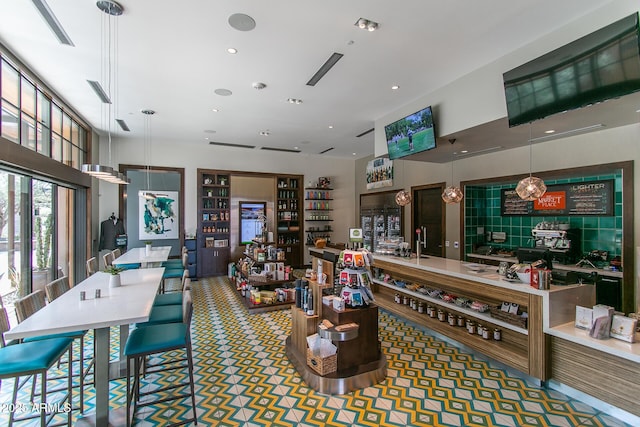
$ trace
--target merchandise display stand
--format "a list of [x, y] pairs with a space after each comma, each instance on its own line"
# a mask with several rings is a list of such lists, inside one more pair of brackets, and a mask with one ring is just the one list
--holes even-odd
[[[309, 282], [309, 287], [314, 295], [314, 315], [309, 316], [300, 308], [292, 307], [292, 327], [291, 334], [286, 340], [286, 354], [310, 388], [324, 394], [345, 394], [355, 390], [371, 386], [384, 380], [387, 372], [386, 358], [381, 351], [378, 339], [378, 307], [374, 304], [361, 308], [347, 308], [343, 310], [336, 310], [331, 306], [322, 304], [322, 289], [334, 285], [322, 285], [315, 282]], [[333, 372], [321, 375], [307, 364], [307, 337], [316, 333], [325, 338], [330, 339], [337, 348], [337, 369]], [[336, 330], [335, 327], [352, 323], [358, 324], [356, 328], [343, 331]], [[318, 327], [325, 318], [335, 326], [325, 330]]]

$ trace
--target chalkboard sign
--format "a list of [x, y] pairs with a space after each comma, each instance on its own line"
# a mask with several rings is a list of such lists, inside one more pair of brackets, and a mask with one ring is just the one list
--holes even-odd
[[502, 189], [501, 194], [501, 215], [508, 216], [613, 216], [615, 195], [614, 188], [614, 180], [600, 180], [595, 181], [566, 184], [549, 185], [544, 195], [540, 198], [533, 201], [527, 201], [520, 199], [514, 189]]

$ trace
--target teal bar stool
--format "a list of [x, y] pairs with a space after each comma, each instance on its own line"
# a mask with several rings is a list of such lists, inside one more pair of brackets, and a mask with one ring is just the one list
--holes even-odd
[[[88, 331], [85, 330], [58, 334], [29, 337], [23, 340], [24, 343], [46, 340], [54, 338], [69, 338], [73, 341], [78, 339], [79, 351], [79, 392], [80, 396], [79, 405], [80, 413], [84, 412], [84, 386], [85, 378], [94, 363], [93, 358], [85, 371], [84, 366], [85, 357], [84, 350], [84, 337]], [[24, 297], [14, 301], [14, 305], [18, 322], [21, 322], [45, 306], [45, 292], [38, 290]], [[59, 296], [59, 292], [66, 287], [70, 289], [67, 278], [63, 277], [52, 282], [45, 287], [45, 289], [50, 288], [49, 292], [51, 296]], [[69, 365], [73, 364], [73, 359], [69, 358]]]
[[[47, 393], [47, 372], [66, 352], [70, 361], [72, 356], [72, 338], [55, 338], [10, 345], [6, 345], [3, 334], [10, 329], [6, 308], [0, 307], [0, 380], [14, 377], [14, 385], [11, 404], [16, 408], [19, 379], [26, 376], [34, 376], [32, 383], [36, 383], [38, 375], [41, 376], [41, 399], [39, 408], [40, 426], [45, 427], [53, 418], [55, 414], [45, 412]], [[56, 402], [61, 410], [66, 406], [70, 408], [72, 399], [72, 364], [68, 364], [67, 391], [61, 401]], [[15, 411], [10, 411], [8, 427], [12, 427], [15, 421], [24, 421], [39, 417], [34, 413], [21, 418], [15, 418]], [[71, 427], [71, 409], [67, 413], [67, 426]], [[32, 402], [25, 403], [30, 409]]]
[[[127, 358], [126, 370], [127, 382], [126, 410], [127, 416], [127, 427], [131, 427], [136, 411], [140, 408], [160, 403], [186, 399], [190, 397], [193, 414], [192, 418], [171, 425], [182, 425], [192, 422], [197, 426], [197, 420], [194, 385], [192, 351], [190, 333], [190, 327], [193, 308], [190, 293], [186, 293], [182, 308], [183, 314], [183, 321], [179, 323], [161, 324], [136, 328], [130, 334], [125, 345], [124, 354]], [[189, 383], [172, 381], [170, 385], [153, 389], [148, 392], [141, 392], [141, 369], [145, 366], [144, 378], [148, 381], [152, 380], [154, 373], [164, 371], [174, 371], [188, 369]], [[146, 364], [147, 357], [156, 354], [162, 354], [164, 362], [156, 364]], [[185, 354], [181, 353], [175, 354], [177, 350], [184, 350]], [[130, 372], [133, 360], [133, 378]], [[157, 399], [151, 399], [155, 395]]]
[[186, 268], [185, 261], [185, 255], [188, 255], [186, 246], [183, 246], [181, 251], [181, 255], [179, 259], [170, 259], [162, 263], [162, 266], [168, 269], [175, 269]]
[[180, 295], [184, 297], [181, 304], [157, 306], [153, 306], [148, 321], [136, 324], [136, 328], [149, 326], [159, 324], [176, 323], [183, 322], [183, 315], [185, 301], [191, 301], [191, 291], [186, 291]]
[[180, 292], [175, 292], [160, 294], [156, 295], [153, 305], [156, 306], [181, 305], [183, 300], [183, 294], [186, 290], [190, 290], [191, 282], [189, 277], [188, 270], [184, 269], [183, 272]]

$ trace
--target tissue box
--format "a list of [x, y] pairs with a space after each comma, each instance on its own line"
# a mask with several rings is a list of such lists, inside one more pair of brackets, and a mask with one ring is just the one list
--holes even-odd
[[325, 295], [327, 296], [323, 296], [322, 299], [323, 305], [333, 306], [333, 299], [338, 298], [334, 295]]
[[580, 306], [576, 306], [575, 328], [579, 328], [589, 330], [591, 329], [593, 320], [593, 311], [592, 309]]
[[632, 343], [636, 342], [635, 341], [635, 334], [637, 322], [637, 319], [635, 319], [619, 315], [614, 315], [612, 320], [610, 333], [611, 337]]
[[307, 365], [314, 371], [320, 375], [323, 376], [337, 371], [337, 352], [327, 357], [315, 356], [311, 350], [307, 347]]

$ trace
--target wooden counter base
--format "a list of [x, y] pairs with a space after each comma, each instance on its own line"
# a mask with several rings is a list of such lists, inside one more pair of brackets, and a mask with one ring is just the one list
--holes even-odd
[[296, 349], [291, 340], [291, 335], [286, 340], [286, 354], [289, 359], [308, 386], [320, 393], [333, 395], [336, 394], [346, 394], [359, 389], [366, 388], [381, 382], [386, 378], [387, 372], [386, 356], [380, 351], [378, 360], [360, 366], [355, 369], [351, 369], [344, 372], [337, 372], [323, 376], [320, 376], [307, 366], [306, 359], [306, 355], [301, 355]]
[[[403, 293], [403, 289], [374, 285], [374, 292], [379, 305], [390, 311], [429, 327], [440, 333], [466, 345], [479, 352], [515, 368], [528, 375], [543, 381], [548, 379], [546, 365], [546, 343], [543, 331], [543, 305], [541, 296], [527, 292], [527, 288], [521, 289], [510, 289], [443, 273], [439, 273], [376, 258], [373, 266], [391, 275], [392, 278], [403, 280], [409, 283], [415, 282], [450, 293], [472, 299], [486, 302], [496, 305], [503, 301], [520, 304], [528, 313], [528, 326], [521, 332], [503, 329], [502, 341], [494, 342], [471, 337], [464, 328], [453, 327], [418, 313], [402, 305], [395, 304], [392, 297], [395, 292]], [[474, 316], [464, 313], [466, 317], [485, 326], [492, 326], [492, 319], [485, 316]], [[437, 308], [441, 308], [448, 312], [456, 313], [456, 306], [442, 301], [437, 304]]]
[[640, 405], [638, 405], [638, 384], [640, 384], [640, 373], [637, 363], [553, 336], [550, 339], [551, 362], [550, 367], [552, 379], [601, 400], [635, 415], [640, 417]]

